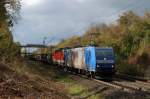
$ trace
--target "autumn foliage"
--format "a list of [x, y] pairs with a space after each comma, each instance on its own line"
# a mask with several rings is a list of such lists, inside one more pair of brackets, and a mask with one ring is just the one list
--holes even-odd
[[91, 41], [90, 42], [91, 38], [90, 36], [92, 33], [96, 33], [92, 40], [96, 43], [94, 44], [101, 47], [112, 47], [115, 49], [116, 59], [117, 69], [121, 72], [125, 72], [123, 73], [138, 75], [136, 74], [143, 75], [144, 75], [144, 72], [148, 69], [149, 71], [150, 65], [150, 13], [148, 12], [147, 12], [142, 16], [140, 16], [130, 11], [129, 11], [120, 16], [120, 17], [117, 22], [117, 24], [111, 24], [107, 25], [105, 24], [100, 24], [90, 27], [83, 36], [79, 37], [80, 36], [73, 36], [72, 38], [65, 40], [62, 42], [58, 44], [58, 48], [68, 47], [72, 47], [80, 45], [81, 46], [85, 46], [90, 45]]
[[3, 61], [3, 62], [7, 61], [5, 62], [13, 61], [13, 58], [16, 57], [16, 56], [19, 52], [18, 44], [20, 43], [14, 43], [12, 33], [11, 28], [13, 25], [15, 21], [16, 23], [17, 18], [16, 20], [16, 15], [15, 13], [13, 14], [9, 13], [8, 9], [7, 11], [6, 3], [10, 10], [14, 12], [18, 13], [15, 11], [19, 10], [17, 3], [17, 0], [1, 0], [0, 7], [0, 62]]

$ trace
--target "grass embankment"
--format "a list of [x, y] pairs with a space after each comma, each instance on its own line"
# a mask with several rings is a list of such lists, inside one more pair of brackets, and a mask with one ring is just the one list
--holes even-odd
[[[113, 97], [117, 95], [121, 92], [117, 90], [117, 89], [109, 87], [99, 83], [97, 83], [91, 80], [81, 78], [81, 77], [76, 76], [65, 73], [60, 69], [59, 71], [58, 68], [57, 68], [48, 64], [47, 65], [39, 62], [27, 61], [23, 61], [25, 62], [16, 62], [12, 65], [6, 65], [0, 64], [0, 79], [1, 77], [0, 84], [0, 97], [15, 96], [20, 97], [29, 96], [40, 97], [44, 96], [51, 99], [61, 99], [76, 98], [95, 99], [101, 99]], [[119, 94], [119, 97], [125, 97], [123, 96]], [[128, 96], [128, 92], [127, 95], [124, 96]]]
[[[55, 83], [53, 78], [55, 78], [57, 73], [51, 71], [51, 69], [46, 65], [44, 66], [41, 64], [38, 65], [38, 64], [31, 62], [16, 62], [18, 63], [14, 63], [13, 66], [7, 65], [0, 65], [0, 73], [3, 75], [0, 75], [1, 80], [0, 83], [0, 95], [1, 97], [8, 96], [17, 96], [22, 97], [30, 95], [33, 96], [40, 96], [41, 94], [47, 97], [49, 97], [55, 99], [67, 99], [68, 97], [64, 94], [62, 92], [64, 88], [63, 87], [65, 86], [61, 85], [63, 84]], [[2, 87], [1, 85], [2, 83]]]
[[94, 94], [92, 95], [88, 95], [92, 93], [91, 92], [90, 93], [89, 88], [79, 84], [77, 84], [72, 86], [71, 86], [67, 88], [67, 92], [72, 96], [79, 97], [87, 97], [87, 99], [103, 99], [102, 95], [101, 94], [101, 93]]
[[[39, 63], [35, 63], [31, 62], [30, 64], [34, 64], [30, 66], [27, 68], [26, 66], [27, 71], [31, 73], [35, 73], [34, 76], [36, 73], [36, 77], [34, 79], [38, 77], [42, 78], [40, 79], [46, 79], [44, 80], [49, 79], [47, 80], [52, 79], [50, 80], [54, 82], [53, 83], [60, 85], [62, 85], [61, 89], [60, 89], [62, 93], [67, 94], [67, 96], [72, 97], [85, 97], [90, 94], [90, 92], [88, 88], [88, 86], [85, 86], [81, 83], [80, 83], [78, 79], [75, 79], [70, 75], [60, 70], [56, 70], [58, 69], [54, 67], [50, 67], [50, 65], [46, 65], [42, 63], [38, 62]], [[100, 94], [93, 95], [89, 96], [89, 99], [99, 99]], [[31, 77], [31, 74], [27, 74], [30, 75]], [[33, 77], [33, 74], [32, 75]]]
[[[101, 99], [115, 97], [115, 95], [119, 95], [116, 97], [120, 97], [120, 99], [121, 99], [124, 97], [129, 97], [126, 99], [130, 99], [129, 93], [125, 93], [125, 95], [124, 92], [113, 88], [111, 88], [102, 84], [94, 82], [94, 81], [71, 75], [67, 73], [63, 72], [63, 70], [56, 67], [52, 65], [47, 64], [47, 65], [40, 62], [26, 61], [25, 65], [20, 68], [16, 69], [20, 74], [24, 75], [24, 74], [28, 76], [31, 81], [31, 84], [29, 81], [29, 85], [33, 87], [30, 87], [37, 91], [43, 93], [53, 92], [52, 96], [53, 95], [56, 95], [56, 97], [62, 97], [66, 98], [71, 97], [78, 98], [82, 98], [86, 97], [88, 99]], [[144, 97], [142, 94], [136, 93], [132, 96], [135, 97]], [[133, 72], [132, 70], [131, 68], [131, 72]], [[124, 95], [122, 95], [123, 93]], [[106, 93], [108, 94], [105, 94]]]
[[[22, 69], [16, 70], [19, 72], [27, 75], [32, 79], [38, 82], [46, 82], [46, 81], [50, 83], [48, 84], [53, 84], [56, 88], [57, 86], [56, 90], [64, 94], [67, 94], [67, 96], [72, 97], [85, 97], [90, 94], [90, 92], [87, 86], [85, 86], [81, 83], [80, 83], [78, 79], [75, 79], [70, 75], [60, 70], [56, 70], [58, 69], [49, 65], [46, 65], [42, 63], [38, 62], [37, 63], [35, 62], [30, 62], [27, 64], [29, 64], [28, 66], [26, 65], [21, 68]], [[89, 96], [88, 99], [100, 99], [101, 95], [98, 93], [99, 94]], [[35, 87], [39, 87], [42, 85], [39, 85]]]

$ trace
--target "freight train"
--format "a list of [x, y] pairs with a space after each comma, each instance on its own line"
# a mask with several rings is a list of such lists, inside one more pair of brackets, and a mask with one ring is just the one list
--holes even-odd
[[90, 76], [95, 76], [95, 74], [98, 75], [100, 74], [105, 75], [109, 75], [109, 76], [114, 74], [115, 72], [115, 61], [114, 52], [113, 48], [108, 48], [94, 47], [91, 46], [87, 47], [82, 47], [66, 49], [57, 50], [52, 53], [52, 59], [53, 63], [58, 65], [62, 67], [66, 70], [73, 71], [79, 73], [86, 74]]
[[[105, 48], [100, 47], [89, 46], [87, 47], [66, 48], [53, 51], [51, 55], [43, 55], [38, 59], [36, 60], [39, 60], [46, 62], [51, 62], [56, 65], [53, 66], [59, 65], [57, 66], [61, 68], [62, 68], [66, 71], [69, 71], [77, 73], [85, 74], [91, 77], [94, 77], [96, 75], [101, 75], [105, 76], [107, 75], [111, 76], [115, 74], [115, 58], [114, 51], [112, 47], [103, 47]], [[36, 59], [36, 57], [34, 58]]]

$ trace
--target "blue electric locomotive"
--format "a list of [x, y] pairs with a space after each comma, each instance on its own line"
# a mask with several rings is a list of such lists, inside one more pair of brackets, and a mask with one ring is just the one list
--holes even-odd
[[110, 75], [115, 73], [115, 66], [114, 68], [115, 64], [115, 60], [113, 48], [109, 48], [93, 47], [86, 47], [85, 50], [85, 60], [86, 66], [88, 71], [93, 72], [99, 74], [108, 74]]

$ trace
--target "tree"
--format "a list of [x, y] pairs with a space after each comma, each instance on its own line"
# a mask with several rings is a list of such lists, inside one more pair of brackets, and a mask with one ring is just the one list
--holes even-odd
[[0, 60], [7, 60], [12, 57], [14, 56], [11, 56], [15, 54], [13, 53], [17, 50], [15, 50], [17, 46], [16, 45], [13, 41], [13, 37], [12, 35], [11, 28], [13, 25], [14, 24], [17, 22], [17, 19], [20, 7], [20, 2], [17, 0], [1, 0], [0, 3], [0, 56], [2, 56], [4, 57], [0, 57]]

